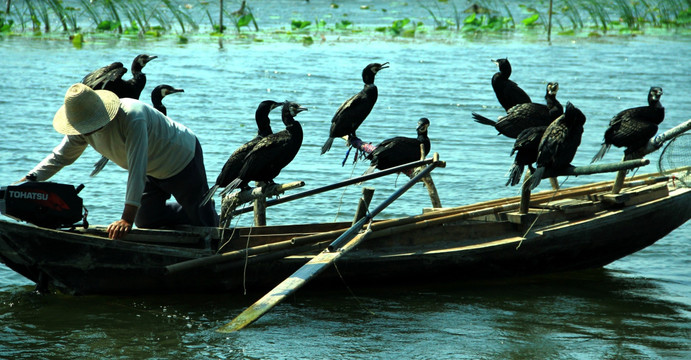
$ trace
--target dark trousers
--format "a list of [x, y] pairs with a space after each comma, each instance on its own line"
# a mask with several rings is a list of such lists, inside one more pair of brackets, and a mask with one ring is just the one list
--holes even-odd
[[[140, 228], [154, 228], [171, 227], [177, 225], [210, 226], [215, 227], [219, 225], [219, 217], [215, 209], [215, 203], [211, 200], [204, 207], [199, 206], [202, 198], [209, 189], [204, 165], [203, 152], [200, 144], [197, 139], [194, 157], [186, 167], [178, 174], [166, 179], [158, 179], [147, 175], [147, 180], [135, 221], [136, 226]], [[176, 202], [166, 202], [171, 196], [175, 197]]]

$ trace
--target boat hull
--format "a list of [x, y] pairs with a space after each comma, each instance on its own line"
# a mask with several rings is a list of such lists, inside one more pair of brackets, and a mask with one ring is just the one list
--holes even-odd
[[[511, 220], [511, 211], [470, 218], [453, 219], [400, 228], [377, 231], [357, 248], [344, 255], [337, 263], [337, 272], [333, 268], [324, 272], [312, 284], [341, 284], [340, 276], [351, 286], [359, 285], [471, 280], [561, 272], [601, 267], [653, 244], [691, 218], [691, 190], [677, 189], [664, 196], [632, 205], [599, 208], [585, 214], [534, 209], [530, 223]], [[287, 255], [277, 251], [265, 252], [262, 257], [237, 258], [232, 261], [218, 261], [171, 272], [171, 265], [208, 258], [216, 252], [208, 234], [139, 230], [130, 241], [115, 241], [87, 232], [52, 230], [14, 222], [0, 221], [0, 259], [7, 266], [35, 283], [41, 291], [57, 291], [69, 294], [135, 294], [230, 291], [243, 289], [262, 291], [274, 286], [308, 261], [320, 246], [305, 253]], [[288, 239], [295, 235], [271, 235], [272, 226], [253, 231], [266, 242]], [[344, 224], [313, 224], [300, 226], [301, 232], [311, 228], [316, 233], [343, 228]], [[152, 234], [167, 241], [153, 241]], [[137, 241], [137, 237], [146, 238], [148, 242]]]

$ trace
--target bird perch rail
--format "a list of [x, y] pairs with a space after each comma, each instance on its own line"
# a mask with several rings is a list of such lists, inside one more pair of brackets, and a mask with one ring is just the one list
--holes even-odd
[[[260, 200], [263, 204], [265, 197], [277, 196], [284, 193], [285, 191], [294, 189], [305, 186], [304, 181], [297, 181], [285, 184], [273, 184], [261, 187], [257, 187], [247, 190], [232, 193], [227, 195], [222, 198], [222, 209], [220, 219], [220, 223], [222, 227], [229, 227], [231, 221], [236, 207], [251, 201]], [[262, 205], [255, 204], [254, 208]], [[259, 213], [261, 211], [255, 211], [255, 213]]]
[[[267, 200], [263, 206], [268, 207], [314, 195], [351, 185], [365, 182], [377, 178], [400, 172], [409, 169], [424, 167], [435, 162], [437, 167], [445, 167], [447, 163], [439, 160], [439, 154], [434, 152], [434, 157], [412, 162], [366, 175], [349, 179], [336, 183], [313, 189], [275, 199]], [[237, 193], [231, 194], [222, 199], [221, 224], [229, 223], [233, 216], [247, 212], [254, 211], [254, 207], [249, 206], [238, 209], [235, 208], [245, 203], [252, 200], [247, 193], [259, 193], [259, 198], [265, 198], [272, 195], [267, 193], [261, 194], [261, 190], [257, 188]], [[232, 196], [236, 194], [243, 199], [250, 199], [244, 202], [238, 201], [236, 204], [232, 203], [233, 199]], [[243, 195], [239, 194], [246, 193]]]
[[[554, 178], [558, 176], [571, 176], [588, 175], [601, 173], [625, 171], [647, 165], [651, 162], [647, 159], [636, 159], [634, 160], [629, 160], [618, 163], [601, 164], [576, 167], [571, 166], [571, 167], [558, 171], [553, 171], [549, 169], [545, 172], [543, 178]], [[524, 181], [521, 190], [521, 199], [519, 209], [519, 214], [527, 214], [529, 210], [530, 199], [531, 195], [530, 186], [530, 181]]]

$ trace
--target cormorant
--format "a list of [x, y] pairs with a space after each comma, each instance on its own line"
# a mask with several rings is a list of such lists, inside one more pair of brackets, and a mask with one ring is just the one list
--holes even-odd
[[255, 118], [258, 131], [256, 137], [237, 148], [229, 157], [223, 167], [214, 184], [204, 197], [201, 203], [202, 207], [211, 199], [218, 188], [226, 187], [230, 182], [238, 177], [243, 166], [246, 157], [263, 138], [273, 133], [270, 124], [269, 113], [276, 108], [284, 104], [269, 100], [265, 100], [260, 103], [255, 112]]
[[544, 174], [545, 169], [560, 170], [569, 167], [576, 153], [577, 149], [580, 144], [584, 126], [586, 119], [585, 115], [571, 103], [567, 102], [565, 114], [548, 126], [540, 141], [536, 163], [536, 168], [529, 180], [531, 190], [538, 186]]
[[[383, 141], [375, 148], [373, 152], [367, 155], [365, 158], [371, 160], [371, 166], [366, 170], [364, 174], [370, 173], [377, 169], [382, 170], [419, 160], [430, 152], [431, 145], [428, 136], [428, 129], [430, 122], [428, 119], [423, 117], [418, 121], [417, 132], [417, 138], [399, 137], [394, 137]], [[421, 152], [420, 145], [422, 144], [424, 148], [424, 156]]]
[[537, 159], [538, 149], [540, 141], [547, 127], [545, 125], [540, 127], [534, 127], [523, 130], [518, 136], [513, 146], [511, 155], [516, 154], [514, 161], [509, 171], [509, 179], [506, 184], [506, 186], [510, 185], [513, 186], [520, 183], [524, 168], [527, 164], [532, 175], [535, 170], [532, 165]]
[[271, 134], [261, 139], [244, 159], [244, 163], [237, 178], [230, 182], [222, 192], [223, 195], [227, 194], [239, 187], [243, 189], [249, 188], [248, 184], [250, 181], [265, 182], [271, 184], [280, 171], [292, 161], [298, 152], [301, 146], [303, 138], [303, 133], [301, 125], [293, 118], [299, 113], [307, 109], [294, 102], [287, 101], [283, 103], [282, 114], [282, 120], [287, 128], [277, 133]]
[[388, 61], [382, 64], [376, 63], [369, 64], [362, 70], [362, 78], [364, 83], [364, 87], [361, 91], [350, 98], [340, 105], [332, 119], [329, 137], [322, 147], [321, 154], [326, 153], [331, 148], [334, 138], [348, 135], [354, 136], [357, 129], [370, 113], [378, 98], [378, 91], [374, 82], [376, 74], [382, 69], [388, 68]]
[[170, 85], [162, 84], [164, 85], [159, 85], [155, 87], [151, 94], [151, 99], [153, 107], [159, 111], [163, 114], [167, 116], [167, 108], [163, 105], [162, 101], [165, 96], [175, 93], [184, 92], [184, 89], [180, 89], [174, 88]]
[[506, 115], [500, 116], [496, 122], [481, 115], [473, 112], [472, 115], [476, 122], [495, 127], [499, 133], [511, 138], [517, 138], [521, 131], [531, 127], [547, 126], [563, 113], [563, 107], [555, 97], [560, 85], [556, 82], [551, 82], [547, 84], [545, 97], [546, 105], [535, 103], [527, 103], [519, 104], [509, 109]]
[[665, 110], [660, 101], [663, 92], [660, 87], [651, 87], [648, 94], [648, 106], [639, 107], [627, 109], [620, 112], [611, 119], [609, 126], [604, 135], [604, 141], [601, 148], [593, 158], [592, 162], [602, 159], [611, 146], [622, 147], [626, 147], [624, 156], [628, 156], [647, 144], [648, 141], [657, 133], [659, 124], [664, 120]]
[[509, 79], [512, 72], [512, 69], [508, 59], [504, 58], [505, 59], [492, 60], [499, 68], [499, 72], [495, 73], [492, 78], [492, 86], [499, 102], [506, 111], [518, 104], [531, 103], [532, 101], [525, 91], [524, 91], [513, 81]]
[[[153, 107], [163, 114], [167, 116], [167, 110], [162, 101], [164, 97], [170, 94], [181, 92], [185, 91], [182, 89], [178, 89], [171, 87], [173, 86], [163, 84], [155, 87], [151, 94], [151, 99]], [[90, 175], [90, 176], [94, 176], [98, 174], [105, 166], [109, 161], [106, 157], [102, 157], [93, 165], [94, 169]]]
[[82, 83], [94, 89], [103, 89], [113, 91], [119, 98], [131, 98], [138, 99], [146, 84], [146, 76], [142, 71], [146, 64], [157, 57], [144, 54], [140, 54], [134, 58], [131, 66], [132, 78], [128, 80], [121, 79], [128, 70], [119, 62], [115, 62], [109, 65], [94, 71], [83, 78]]

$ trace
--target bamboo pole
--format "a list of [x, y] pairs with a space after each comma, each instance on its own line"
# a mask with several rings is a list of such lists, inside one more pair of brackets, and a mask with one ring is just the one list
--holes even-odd
[[359, 200], [358, 205], [352, 224], [354, 224], [363, 217], [364, 217], [367, 211], [375, 190], [374, 188], [367, 187], [363, 187], [362, 192], [362, 196]]
[[[619, 170], [616, 175], [613, 186], [612, 191], [613, 194], [619, 194], [623, 186], [626, 175], [627, 170]], [[622, 161], [626, 160], [627, 156], [625, 155], [622, 160]]]
[[254, 208], [254, 226], [266, 226], [266, 197], [262, 197], [254, 200], [253, 206]]
[[691, 119], [690, 119], [650, 139], [646, 146], [640, 154], [635, 154], [638, 156], [643, 156], [653, 152], [661, 147], [663, 143], [674, 138], [691, 129]]
[[[266, 205], [268, 207], [313, 195], [366, 181], [402, 171], [409, 168], [413, 168], [434, 163], [434, 158], [427, 158], [427, 159], [406, 164], [369, 174], [345, 180], [338, 183], [332, 184], [306, 191], [296, 194], [290, 195], [277, 199], [268, 200]], [[247, 212], [252, 211], [252, 207], [246, 207], [234, 211], [233, 214], [235, 215]], [[442, 161], [438, 167], [445, 167], [445, 163]]]
[[[427, 190], [431, 200], [433, 208], [440, 208], [442, 207], [440, 199], [436, 187], [432, 178], [431, 174], [421, 178]], [[420, 150], [421, 160], [425, 159], [425, 153], [424, 144], [420, 143]], [[435, 161], [438, 161], [438, 153], [435, 153], [434, 156]]]
[[527, 214], [529, 210], [530, 201], [531, 195], [530, 184], [528, 181], [524, 181], [521, 187], [521, 193], [519, 211], [520, 214]]

